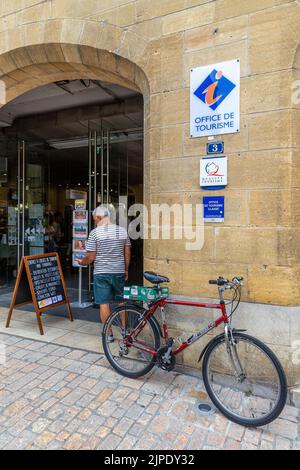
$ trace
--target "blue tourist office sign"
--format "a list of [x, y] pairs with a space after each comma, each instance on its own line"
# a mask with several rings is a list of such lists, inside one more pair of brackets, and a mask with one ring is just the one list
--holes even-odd
[[224, 222], [225, 206], [225, 200], [224, 196], [204, 196], [203, 199], [203, 204], [204, 222], [219, 223]]

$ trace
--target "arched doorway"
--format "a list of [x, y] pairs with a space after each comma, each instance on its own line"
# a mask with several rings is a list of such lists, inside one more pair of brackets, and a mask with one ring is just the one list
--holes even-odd
[[[83, 46], [65, 46], [75, 62], [66, 62], [37, 63], [9, 71], [1, 77], [7, 88], [8, 104], [0, 110], [0, 118], [3, 139], [8, 145], [3, 153], [2, 185], [6, 190], [6, 220], [1, 229], [1, 245], [5, 248], [6, 263], [3, 272], [5, 278], [3, 284], [9, 286], [13, 281], [18, 261], [22, 255], [38, 253], [49, 248], [49, 238], [44, 227], [50, 224], [50, 217], [62, 213], [62, 207], [70, 206], [75, 196], [85, 192], [89, 219], [89, 229], [91, 225], [90, 211], [98, 203], [114, 204], [119, 196], [126, 196], [129, 204], [133, 202], [142, 202], [143, 194], [143, 157], [143, 138], [143, 97], [137, 84], [142, 79], [140, 86], [144, 87], [146, 82], [142, 72], [133, 64], [113, 54]], [[23, 54], [30, 56], [35, 50], [35, 57], [42, 53], [43, 46], [23, 49]], [[130, 161], [135, 154], [136, 163], [134, 172], [141, 175], [130, 182], [130, 167], [134, 167]], [[68, 260], [69, 256], [65, 251], [61, 256]], [[47, 44], [48, 56], [52, 47]], [[54, 54], [58, 45], [53, 45]], [[12, 50], [10, 59], [15, 55]], [[68, 236], [67, 244], [72, 241]]]
[[5, 85], [7, 103], [26, 92], [45, 84], [61, 80], [92, 79], [110, 82], [141, 93], [147, 103], [149, 94], [149, 85], [146, 75], [140, 67], [126, 58], [109, 51], [85, 45], [61, 43], [47, 43], [22, 47], [0, 55], [0, 79]]

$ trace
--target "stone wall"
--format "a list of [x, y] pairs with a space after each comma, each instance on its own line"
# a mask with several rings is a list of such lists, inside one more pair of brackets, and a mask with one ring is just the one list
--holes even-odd
[[224, 136], [226, 154], [229, 158], [229, 184], [224, 193], [226, 197], [226, 223], [206, 226], [204, 249], [198, 252], [186, 252], [182, 241], [146, 241], [145, 246], [145, 267], [169, 275], [173, 283], [172, 293], [195, 297], [213, 297], [216, 291], [207, 285], [207, 280], [220, 274], [228, 276], [239, 274], [245, 277], [244, 301], [297, 306], [300, 301], [299, 225], [300, 153], [300, 105], [293, 101], [292, 86], [300, 77], [300, 6], [298, 1], [276, 0], [131, 0], [0, 0], [0, 74], [6, 85], [8, 101], [38, 85], [61, 79], [94, 78], [109, 80], [140, 91], [144, 94], [145, 116], [145, 201], [167, 203], [200, 202], [205, 193], [199, 189], [199, 157], [205, 154], [206, 139], [189, 139], [189, 68], [237, 58], [241, 59], [241, 131], [237, 134]]
[[[243, 302], [240, 306], [238, 311], [233, 315], [232, 326], [237, 329], [245, 329], [246, 333], [261, 340], [270, 347], [273, 352], [277, 355], [283, 366], [287, 376], [289, 386], [294, 390], [299, 390], [300, 378], [300, 319], [298, 313], [298, 307], [288, 307], [268, 305], [255, 303]], [[188, 307], [168, 306], [166, 310], [170, 336], [175, 337], [175, 345], [178, 347], [181, 340], [186, 339], [197, 331], [200, 331], [217, 318], [218, 314], [216, 311], [205, 309], [198, 310], [194, 308]], [[181, 354], [176, 357], [177, 363], [186, 367], [191, 367], [198, 370], [202, 367], [198, 362], [199, 357], [206, 344], [217, 334], [222, 334], [224, 330], [221, 325], [218, 329], [200, 339], [200, 340]], [[183, 296], [181, 300], [191, 300], [191, 298]]]

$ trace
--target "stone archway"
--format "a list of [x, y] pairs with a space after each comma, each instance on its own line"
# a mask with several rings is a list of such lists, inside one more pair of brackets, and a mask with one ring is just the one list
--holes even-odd
[[[149, 82], [143, 67], [145, 60], [144, 52], [147, 45], [143, 38], [134, 33], [113, 25], [102, 22], [69, 19], [57, 20], [52, 19], [18, 27], [12, 32], [6, 32], [0, 45], [0, 80], [5, 91], [7, 103], [21, 95], [40, 86], [59, 80], [92, 79], [111, 82], [139, 92], [143, 95], [144, 103], [144, 128], [145, 142], [147, 142], [147, 119], [149, 112], [150, 90]], [[144, 145], [144, 163], [148, 159], [147, 155], [150, 150], [148, 145]]]
[[[151, 174], [150, 167], [151, 152], [156, 152], [150, 132], [150, 93], [155, 91], [155, 81], [152, 77], [160, 74], [160, 55], [153, 51], [151, 43], [142, 36], [130, 29], [121, 27], [102, 21], [95, 21], [84, 19], [61, 18], [60, 19], [37, 20], [0, 33], [0, 83], [3, 83], [6, 93], [6, 103], [31, 90], [45, 84], [61, 80], [92, 79], [108, 81], [138, 91], [143, 95], [144, 105], [144, 200], [146, 204], [150, 203]], [[144, 260], [147, 260], [148, 246], [145, 242]]]
[[90, 78], [109, 81], [142, 92], [146, 104], [149, 98], [149, 83], [144, 70], [147, 61], [145, 51], [147, 47], [147, 43], [143, 37], [130, 30], [102, 21], [79, 19], [65, 18], [61, 19], [51, 19], [31, 22], [27, 24], [22, 24], [13, 30], [4, 31], [0, 35], [0, 79], [4, 83], [6, 91], [6, 103], [27, 91], [52, 81], [63, 79]]
[[158, 59], [152, 53], [149, 61], [149, 42], [141, 35], [130, 29], [111, 24], [106, 21], [99, 21], [67, 18], [39, 20], [35, 17], [33, 22], [20, 25], [13, 29], [9, 29], [0, 33], [0, 83], [4, 84], [6, 95], [6, 103], [28, 91], [40, 86], [54, 81], [90, 78], [100, 80], [106, 80], [141, 92], [144, 100], [144, 150], [145, 200], [149, 200], [150, 186], [150, 175], [149, 168], [146, 164], [150, 158], [150, 118], [150, 90], [151, 84], [147, 77], [153, 75], [153, 68], [152, 59]]
[[[31, 22], [0, 33], [0, 83], [6, 97], [5, 101], [1, 106], [28, 91], [45, 84], [60, 80], [89, 79], [106, 80], [137, 91], [143, 94], [144, 104], [144, 128], [145, 142], [149, 141], [147, 128], [150, 102], [150, 85], [145, 71], [149, 66], [146, 50], [148, 46], [147, 41], [140, 35], [131, 30], [101, 21], [82, 19], [62, 18], [64, 19], [51, 19]], [[148, 158], [149, 145], [145, 145], [145, 162]]]
[[65, 44], [49, 44], [24, 47], [11, 51], [0, 56], [0, 69], [2, 73], [0, 77], [5, 86], [6, 92], [6, 101], [8, 102], [20, 95], [35, 88], [48, 83], [64, 79], [94, 79], [108, 81], [141, 92], [146, 100], [149, 94], [148, 81], [143, 71], [135, 64], [124, 58], [113, 53], [88, 46]]
[[[8, 38], [8, 42], [3, 51], [3, 43], [0, 47], [0, 80], [4, 87], [6, 95], [6, 104], [21, 95], [40, 86], [62, 80], [91, 79], [110, 82], [139, 92], [143, 95], [144, 103], [144, 171], [145, 175], [145, 163], [148, 159], [147, 155], [150, 151], [147, 141], [147, 131], [150, 95], [149, 81], [141, 65], [144, 59], [139, 63], [143, 53], [145, 45], [142, 39], [111, 25], [102, 25], [96, 22], [68, 20], [57, 21], [50, 20], [46, 22], [40, 22], [39, 27], [45, 32], [34, 42], [26, 33], [26, 26], [22, 26], [15, 31], [16, 42], [12, 33]], [[77, 36], [72, 29], [75, 22], [78, 27], [74, 30], [81, 29], [81, 34]], [[149, 184], [144, 191], [144, 198], [148, 199], [147, 191]], [[137, 55], [132, 51], [139, 50]], [[17, 42], [21, 36], [23, 41]]]
[[[29, 92], [44, 85], [63, 80], [94, 80], [108, 82], [142, 93], [144, 101], [144, 116], [147, 112], [150, 94], [148, 80], [141, 67], [125, 56], [120, 55], [114, 46], [115, 31], [110, 44], [109, 37], [103, 36], [103, 41], [95, 41], [95, 45], [89, 45], [93, 42], [91, 37], [83, 39], [83, 43], [55, 42], [47, 42], [44, 35], [44, 42], [37, 44], [23, 44], [23, 46], [0, 53], [0, 81], [3, 85], [6, 97], [6, 102], [0, 105], [0, 107]], [[148, 146], [144, 146], [144, 156], [148, 150]], [[148, 120], [144, 119], [145, 123], [145, 128]], [[104, 28], [106, 34], [108, 28]], [[123, 46], [126, 41], [124, 37]], [[109, 32], [113, 32], [110, 27]]]

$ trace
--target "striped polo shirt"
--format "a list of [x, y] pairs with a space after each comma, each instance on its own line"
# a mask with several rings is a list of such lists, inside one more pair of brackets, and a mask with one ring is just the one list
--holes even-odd
[[100, 226], [91, 231], [86, 246], [87, 252], [96, 252], [96, 258], [94, 264], [94, 274], [123, 274], [125, 271], [124, 246], [132, 246], [126, 230], [118, 225], [112, 224]]

